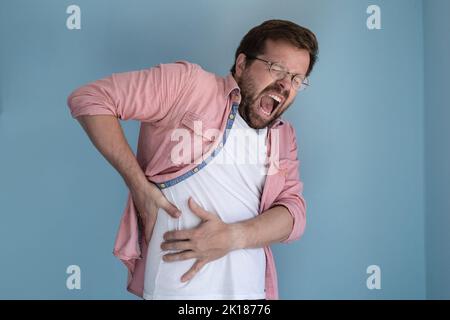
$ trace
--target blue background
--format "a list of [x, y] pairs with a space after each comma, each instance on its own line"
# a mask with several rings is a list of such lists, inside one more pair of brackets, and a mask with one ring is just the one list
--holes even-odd
[[[450, 298], [450, 263], [449, 208], [450, 173], [449, 110], [450, 2], [445, 0], [410, 0], [382, 1], [349, 0], [281, 1], [255, 0], [207, 1], [80, 0], [72, 1], [42, 0], [38, 1], [10, 0], [0, 2], [0, 299], [135, 299], [125, 290], [126, 268], [111, 254], [114, 240], [127, 197], [127, 189], [122, 179], [93, 146], [80, 126], [70, 115], [65, 98], [78, 86], [113, 73], [147, 68], [159, 63], [182, 59], [200, 64], [205, 69], [225, 76], [233, 63], [234, 53], [242, 37], [249, 29], [267, 19], [276, 18], [288, 19], [311, 29], [319, 38], [320, 58], [311, 77], [312, 86], [300, 95], [285, 117], [296, 127], [307, 208], [307, 227], [302, 239], [290, 245], [274, 245], [281, 299], [401, 299]], [[370, 30], [366, 27], [367, 7], [373, 4], [381, 7], [382, 30]], [[71, 3], [81, 7], [81, 30], [68, 30], [66, 9]], [[66, 268], [73, 264], [81, 266], [81, 290], [68, 290]], [[366, 267], [377, 264], [381, 269], [381, 290], [368, 290]], [[122, 123], [130, 145], [135, 149], [139, 124], [131, 121]]]

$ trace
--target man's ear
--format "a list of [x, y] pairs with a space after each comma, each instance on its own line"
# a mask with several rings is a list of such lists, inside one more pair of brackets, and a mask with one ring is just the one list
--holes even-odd
[[237, 58], [236, 61], [236, 75], [237, 77], [241, 77], [246, 65], [246, 56], [244, 53], [240, 53]]

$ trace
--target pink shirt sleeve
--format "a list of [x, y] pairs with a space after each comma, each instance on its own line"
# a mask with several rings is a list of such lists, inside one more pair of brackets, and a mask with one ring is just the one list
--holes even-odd
[[285, 184], [282, 191], [275, 200], [271, 207], [278, 205], [286, 207], [293, 218], [293, 226], [289, 237], [280, 242], [285, 243], [289, 243], [299, 239], [303, 235], [306, 223], [306, 203], [302, 194], [303, 192], [303, 183], [300, 179], [299, 171], [300, 163], [297, 156], [297, 143], [294, 129], [289, 123], [289, 128], [291, 132], [291, 137], [289, 154], [289, 158], [287, 160], [287, 171]]
[[114, 74], [110, 76], [87, 84], [77, 89], [70, 94], [67, 100], [73, 118], [83, 115], [111, 115], [123, 120], [137, 120], [147, 122], [155, 122], [163, 119], [174, 112], [180, 98], [189, 90], [197, 65], [182, 60], [175, 63], [163, 64], [147, 69]]

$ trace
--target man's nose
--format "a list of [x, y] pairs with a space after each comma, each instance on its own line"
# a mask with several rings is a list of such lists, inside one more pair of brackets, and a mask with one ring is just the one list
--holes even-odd
[[278, 85], [279, 92], [285, 96], [289, 96], [290, 94], [291, 87], [291, 83], [288, 76], [287, 75], [284, 79], [278, 80], [276, 82], [277, 87]]
[[287, 91], [289, 92], [291, 88], [291, 81], [289, 75], [286, 75], [283, 79], [279, 80], [276, 81], [276, 82], [280, 87], [282, 90], [283, 91]]

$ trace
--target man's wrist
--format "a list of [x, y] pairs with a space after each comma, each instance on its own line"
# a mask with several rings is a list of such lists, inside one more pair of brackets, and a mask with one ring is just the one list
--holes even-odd
[[233, 223], [229, 224], [231, 242], [232, 250], [242, 249], [246, 248], [247, 244], [245, 225], [241, 222], [236, 222], [238, 223]]
[[142, 190], [148, 185], [149, 181], [148, 181], [146, 176], [142, 172], [135, 172], [135, 174], [130, 174], [126, 176], [124, 176], [124, 180], [126, 184], [130, 190]]

